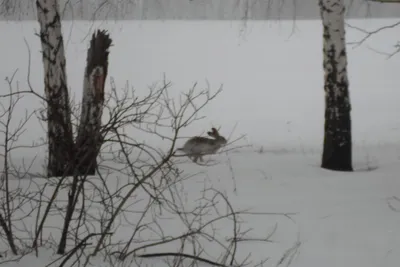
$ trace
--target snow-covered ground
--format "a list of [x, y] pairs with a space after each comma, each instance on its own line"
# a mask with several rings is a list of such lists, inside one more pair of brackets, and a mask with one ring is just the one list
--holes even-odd
[[[233, 137], [247, 134], [246, 142], [252, 146], [230, 153], [213, 156], [220, 164], [204, 168], [187, 162], [179, 167], [187, 173], [198, 173], [196, 178], [186, 181], [182, 194], [194, 199], [207, 184], [225, 192], [234, 206], [239, 209], [250, 209], [254, 212], [279, 214], [259, 215], [247, 214], [244, 226], [252, 229], [248, 235], [254, 238], [263, 238], [277, 226], [271, 242], [242, 242], [238, 247], [238, 259], [243, 258], [250, 252], [254, 265], [262, 259], [270, 258], [263, 266], [277, 266], [287, 250], [295, 246], [281, 266], [287, 265], [294, 254], [289, 266], [304, 267], [317, 266], [332, 267], [355, 266], [372, 267], [397, 266], [400, 259], [400, 181], [398, 175], [400, 168], [400, 122], [398, 58], [388, 59], [372, 50], [391, 52], [398, 39], [400, 28], [390, 29], [372, 38], [356, 49], [348, 48], [350, 88], [352, 107], [354, 150], [353, 157], [356, 173], [331, 172], [319, 168], [323, 129], [323, 89], [321, 25], [319, 21], [275, 22], [207, 22], [112, 22], [64, 22], [65, 43], [67, 48], [68, 81], [72, 92], [80, 99], [87, 44], [93, 30], [97, 27], [109, 29], [114, 45], [111, 50], [109, 73], [122, 88], [127, 81], [144, 95], [147, 86], [162, 79], [163, 73], [173, 82], [173, 90], [179, 93], [189, 89], [197, 80], [200, 86], [206, 86], [206, 79], [215, 90], [223, 83], [224, 91], [201, 113], [207, 117], [184, 130], [184, 135], [199, 134], [213, 125], [221, 127], [221, 133], [227, 135], [234, 129]], [[14, 23], [1, 22], [0, 28], [3, 33], [0, 72], [0, 77], [10, 76], [16, 68], [20, 91], [27, 88], [28, 52], [24, 37], [31, 51], [30, 83], [41, 93], [43, 81], [39, 39], [33, 34], [39, 29], [36, 22]], [[39, 257], [27, 256], [17, 262], [6, 263], [2, 266], [45, 266], [55, 257], [44, 251]], [[31, 121], [23, 141], [28, 143], [41, 137], [45, 134], [36, 121]], [[382, 25], [393, 23], [392, 19], [391, 20], [348, 21], [350, 24], [373, 29]], [[13, 154], [13, 159], [31, 158], [39, 152], [38, 165], [42, 164], [43, 148]], [[22, 107], [32, 109], [39, 107], [39, 101], [25, 96]], [[347, 42], [360, 40], [364, 36], [355, 30], [348, 29]], [[155, 266], [162, 266], [162, 259], [150, 259], [143, 262]], [[162, 140], [154, 139], [156, 145], [163, 146]], [[173, 224], [168, 231], [179, 231]], [[23, 181], [18, 186], [25, 187], [29, 181]], [[100, 257], [95, 266], [103, 266]], [[281, 214], [290, 213], [289, 219]], [[115, 233], [119, 237], [124, 237], [123, 233]], [[6, 82], [1, 90], [5, 92]]]

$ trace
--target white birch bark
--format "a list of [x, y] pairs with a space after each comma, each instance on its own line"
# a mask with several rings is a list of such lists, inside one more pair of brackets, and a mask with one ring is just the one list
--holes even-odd
[[40, 32], [39, 36], [41, 41], [44, 72], [44, 80], [45, 92], [47, 103], [48, 136], [49, 148], [48, 176], [60, 176], [64, 170], [67, 163], [70, 162], [67, 155], [71, 155], [69, 151], [73, 148], [72, 129], [67, 82], [66, 67], [66, 61], [63, 40], [59, 10], [58, 0], [36, 0], [37, 12], [37, 17], [40, 27]]
[[344, 18], [345, 8], [343, 0], [319, 0], [319, 3], [323, 28], [323, 65], [324, 71], [325, 109], [325, 128], [324, 149], [322, 163], [322, 167], [338, 170], [352, 170], [351, 163], [351, 123], [350, 114], [351, 108], [348, 89], [349, 85], [347, 73], [347, 60], [345, 36], [345, 20]]
[[[337, 98], [343, 96], [344, 92], [342, 92], [348, 88], [343, 85], [348, 85], [347, 68], [347, 59], [345, 37], [345, 26], [344, 13], [345, 9], [343, 0], [319, 0], [320, 4], [322, 21], [324, 30], [323, 43], [323, 47], [325, 82], [332, 87], [333, 92], [332, 96], [337, 100]], [[339, 81], [332, 84], [331, 80]], [[328, 90], [327, 85], [324, 90]], [[336, 77], [331, 77], [333, 75]]]

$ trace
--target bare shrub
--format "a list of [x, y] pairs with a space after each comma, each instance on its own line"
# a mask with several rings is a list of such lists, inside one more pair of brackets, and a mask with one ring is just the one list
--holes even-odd
[[[120, 90], [111, 77], [109, 92], [105, 95], [103, 121], [100, 131], [103, 142], [101, 147], [95, 176], [81, 175], [48, 178], [44, 175], [30, 173], [27, 167], [28, 178], [23, 178], [21, 171], [17, 168], [12, 172], [4, 162], [3, 178], [8, 176], [14, 172], [19, 185], [9, 189], [4, 178], [1, 189], [10, 194], [2, 202], [1, 211], [4, 215], [1, 225], [6, 235], [0, 237], [9, 245], [11, 251], [21, 257], [34, 251], [39, 257], [41, 248], [56, 250], [61, 255], [49, 264], [53, 266], [90, 266], [99, 255], [113, 267], [130, 262], [140, 265], [146, 258], [161, 257], [167, 260], [167, 265], [180, 266], [202, 262], [217, 266], [235, 266], [249, 263], [249, 258], [239, 258], [237, 254], [239, 243], [252, 240], [247, 235], [248, 229], [242, 229], [241, 223], [249, 211], [237, 211], [230, 203], [226, 194], [207, 184], [200, 174], [185, 171], [183, 165], [187, 160], [175, 154], [177, 145], [182, 143], [180, 133], [182, 129], [203, 118], [201, 111], [222, 92], [222, 87], [214, 92], [209, 88], [199, 89], [196, 84], [186, 92], [177, 97], [170, 97], [171, 83], [165, 79], [149, 89], [143, 97], [127, 85]], [[30, 93], [18, 90], [14, 92], [10, 81], [10, 92], [0, 99], [16, 99]], [[5, 142], [3, 156], [19, 146]], [[65, 253], [60, 253], [59, 249], [62, 235], [66, 236]], [[241, 137], [230, 141], [224, 153], [236, 148], [235, 144]], [[11, 108], [3, 107], [8, 113], [2, 119], [12, 114], [18, 102], [14, 101]], [[192, 188], [195, 182], [203, 183], [204, 187]], [[269, 235], [256, 239], [268, 242]], [[23, 124], [16, 130], [23, 133]], [[79, 112], [79, 108], [71, 108], [75, 112]], [[73, 114], [77, 119], [79, 114]], [[15, 259], [8, 257], [7, 261]]]

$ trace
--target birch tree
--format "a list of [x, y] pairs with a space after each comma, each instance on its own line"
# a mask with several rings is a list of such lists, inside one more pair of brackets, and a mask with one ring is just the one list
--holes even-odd
[[102, 108], [104, 100], [104, 86], [107, 74], [108, 62], [108, 50], [111, 45], [111, 40], [105, 31], [98, 31], [93, 35], [87, 58], [87, 64], [84, 76], [82, 110], [80, 123], [77, 137], [74, 141], [71, 118], [71, 109], [67, 83], [66, 62], [58, 0], [36, 0], [37, 16], [40, 27], [40, 35], [44, 73], [45, 100], [47, 105], [48, 156], [47, 177], [58, 176], [66, 176], [82, 174], [94, 175], [96, 167], [96, 159], [101, 143], [99, 131], [101, 122]]
[[62, 33], [60, 15], [58, 11], [58, 4], [57, 0], [36, 0], [38, 20], [40, 28], [39, 36], [41, 41], [44, 72], [44, 88], [47, 105], [47, 120], [48, 156], [48, 167], [47, 165], [48, 176], [62, 176], [66, 170], [67, 164], [71, 162], [74, 148], [71, 121], [71, 114], [69, 102], [66, 69], [66, 60]]
[[321, 167], [332, 170], [343, 171], [352, 171], [352, 146], [351, 123], [351, 107], [349, 95], [349, 85], [347, 73], [347, 60], [345, 36], [345, 26], [344, 15], [345, 11], [344, 0], [319, 0], [320, 13], [323, 26], [323, 59], [324, 79], [325, 101], [325, 114], [324, 137], [322, 161]]

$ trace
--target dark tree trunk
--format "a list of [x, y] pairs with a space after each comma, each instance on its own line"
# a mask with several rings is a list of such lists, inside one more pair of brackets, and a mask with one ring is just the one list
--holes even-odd
[[341, 171], [352, 171], [352, 147], [351, 124], [351, 107], [349, 95], [349, 84], [347, 74], [347, 59], [345, 42], [344, 13], [345, 10], [343, 0], [319, 0], [322, 21], [323, 23], [323, 47], [324, 59], [323, 64], [325, 75], [324, 87], [325, 93], [325, 115], [324, 138], [322, 161], [321, 167], [332, 170]]
[[[7, 225], [6, 220], [0, 213], [0, 226], [2, 230], [3, 228], [4, 233], [6, 236], [8, 243], [10, 246], [11, 250], [14, 255], [18, 255], [18, 251], [14, 241], [14, 237], [12, 232], [12, 228]], [[10, 216], [12, 215], [7, 215]]]
[[58, 4], [56, 0], [36, 0], [38, 20], [40, 26], [40, 37], [42, 48], [42, 55], [44, 70], [44, 81], [47, 109], [48, 143], [49, 141], [48, 152], [48, 163], [47, 172], [48, 177], [72, 175], [71, 160], [73, 158], [74, 150], [70, 108], [67, 82], [65, 53], [64, 48]]
[[67, 209], [65, 215], [63, 230], [62, 231], [60, 240], [57, 251], [57, 254], [63, 255], [65, 252], [67, 241], [69, 225], [72, 219], [73, 214], [75, 210], [75, 206], [76, 202], [75, 200], [78, 184], [78, 178], [79, 177], [75, 176], [72, 183], [70, 190], [68, 194], [68, 202]]
[[77, 164], [79, 172], [88, 175], [94, 175], [97, 167], [97, 163], [96, 159], [102, 144], [102, 137], [100, 132], [102, 112], [104, 101], [104, 87], [107, 76], [108, 68], [108, 59], [109, 51], [112, 41], [106, 31], [98, 31], [92, 37], [91, 43], [87, 55], [87, 63], [85, 72], [81, 115], [76, 142], [77, 148]]

